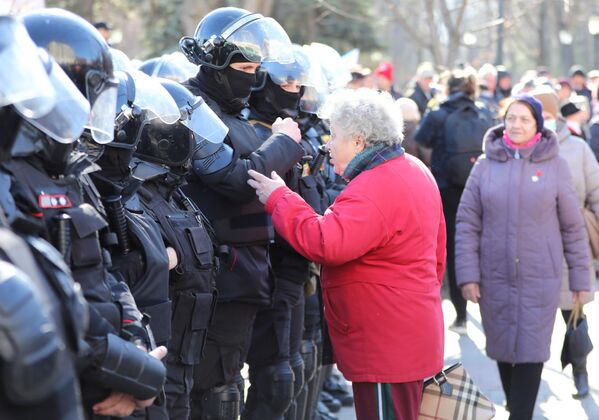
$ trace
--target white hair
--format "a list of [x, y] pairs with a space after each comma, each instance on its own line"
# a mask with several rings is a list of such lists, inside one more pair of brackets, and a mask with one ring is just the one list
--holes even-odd
[[400, 144], [403, 140], [403, 119], [401, 111], [397, 106], [391, 96], [387, 92], [380, 93], [372, 89], [362, 88], [355, 90], [344, 89], [336, 91], [328, 97], [319, 115], [330, 120], [331, 125], [340, 130], [346, 136], [353, 138], [362, 137], [366, 147], [381, 145], [388, 145]]
[[497, 71], [495, 66], [489, 63], [484, 63], [480, 68], [478, 72], [478, 75], [480, 79], [482, 79], [489, 75], [491, 75], [495, 77], [497, 77]]

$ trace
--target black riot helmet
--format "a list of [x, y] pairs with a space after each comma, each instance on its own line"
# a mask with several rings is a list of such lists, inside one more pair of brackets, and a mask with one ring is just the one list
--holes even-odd
[[171, 168], [181, 168], [189, 165], [194, 148], [194, 138], [193, 133], [181, 120], [171, 125], [165, 123], [158, 119], [154, 119], [143, 126], [141, 131], [140, 140], [134, 155], [145, 161], [165, 165]]
[[114, 130], [114, 111], [117, 93], [117, 82], [113, 75], [113, 65], [108, 46], [105, 41], [92, 25], [80, 17], [70, 12], [59, 9], [41, 9], [24, 14], [22, 18], [30, 36], [37, 45], [47, 50], [88, 100], [92, 109], [87, 126], [94, 141], [103, 144], [112, 141]]
[[157, 120], [165, 124], [173, 124], [180, 120], [180, 112], [178, 106], [169, 94], [157, 80], [137, 70], [131, 70], [130, 72], [116, 71], [114, 76], [119, 80], [115, 124], [115, 140], [105, 146], [102, 155], [97, 162], [102, 168], [101, 174], [114, 181], [119, 180], [126, 180], [130, 174], [129, 164], [140, 140], [145, 124], [152, 124]]
[[180, 84], [167, 79], [158, 79], [162, 85], [175, 101], [180, 110], [182, 122], [193, 132], [196, 145], [207, 142], [217, 145], [222, 144], [228, 132], [228, 128], [222, 121], [206, 103], [202, 98], [194, 95], [186, 88]]
[[252, 111], [272, 123], [278, 117], [287, 117], [296, 118], [298, 114], [298, 108], [300, 99], [307, 89], [314, 89], [320, 91], [326, 88], [326, 81], [317, 63], [313, 62], [309, 54], [299, 45], [293, 45], [294, 63], [264, 62], [258, 72], [257, 83], [253, 90], [250, 100]]
[[178, 82], [182, 82], [196, 75], [198, 71], [198, 67], [187, 60], [185, 56], [180, 52], [175, 52], [170, 54], [166, 54], [159, 57], [150, 58], [142, 63], [138, 69], [152, 77], [156, 77], [170, 79]]
[[246, 61], [259, 63], [266, 61], [293, 62], [290, 40], [284, 29], [273, 19], [243, 9], [231, 7], [225, 7], [216, 9], [207, 14], [199, 23], [193, 37], [183, 37], [179, 44], [182, 51], [191, 63], [198, 65], [204, 65], [219, 70], [226, 68], [229, 64], [233, 55], [241, 53]]

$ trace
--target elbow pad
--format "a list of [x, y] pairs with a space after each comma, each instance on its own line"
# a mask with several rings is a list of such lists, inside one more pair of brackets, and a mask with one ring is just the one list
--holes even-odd
[[107, 388], [128, 394], [139, 400], [145, 400], [157, 396], [163, 387], [166, 377], [166, 369], [162, 362], [146, 353], [131, 343], [123, 340], [112, 334], [108, 334], [106, 338], [94, 351], [94, 363], [97, 368], [95, 374], [99, 382]]
[[215, 144], [204, 140], [195, 151], [192, 158], [193, 172], [198, 176], [211, 174], [222, 169], [231, 163], [233, 156], [233, 149], [228, 145], [224, 143]]
[[65, 346], [58, 333], [54, 321], [50, 316], [50, 308], [40, 298], [40, 291], [35, 289], [31, 280], [20, 270], [8, 263], [0, 260], [0, 384], [4, 384], [0, 390], [12, 403], [23, 405], [41, 402], [58, 389], [57, 385], [62, 382], [61, 377], [67, 358]]

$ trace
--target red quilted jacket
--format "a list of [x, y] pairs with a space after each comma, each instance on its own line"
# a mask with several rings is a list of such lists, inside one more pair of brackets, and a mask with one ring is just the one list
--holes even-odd
[[322, 284], [325, 314], [337, 364], [348, 380], [358, 382], [407, 382], [422, 379], [438, 372], [443, 366], [444, 332], [440, 287], [445, 265], [446, 234], [441, 199], [434, 179], [426, 167], [414, 157], [405, 154], [362, 173], [352, 180], [323, 216], [319, 216], [296, 194], [284, 186], [275, 190], [267, 202], [267, 212], [271, 213], [276, 230], [303, 256], [322, 265]]

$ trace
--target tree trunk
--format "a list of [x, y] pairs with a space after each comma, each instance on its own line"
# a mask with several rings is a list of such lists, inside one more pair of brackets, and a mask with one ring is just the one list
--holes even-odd
[[537, 64], [539, 66], [546, 66], [550, 68], [551, 64], [549, 55], [548, 50], [549, 52], [548, 42], [546, 32], [547, 25], [544, 23], [547, 22], [548, 12], [546, 5], [546, 1], [543, 1], [540, 6], [539, 13], [538, 39], [539, 43], [538, 51]]

